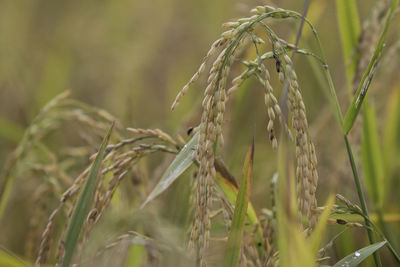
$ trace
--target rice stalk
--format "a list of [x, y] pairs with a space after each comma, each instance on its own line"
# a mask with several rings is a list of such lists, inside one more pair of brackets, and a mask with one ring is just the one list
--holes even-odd
[[[252, 9], [253, 16], [224, 24], [223, 28], [228, 28], [214, 44], [211, 50], [213, 55], [217, 46], [220, 50], [209, 72], [202, 106], [203, 110], [200, 123], [200, 137], [197, 149], [197, 159], [200, 163], [197, 178], [196, 206], [189, 247], [193, 248], [196, 244], [201, 265], [205, 265], [204, 254], [204, 249], [208, 247], [208, 241], [210, 237], [210, 213], [215, 175], [214, 157], [218, 146], [222, 147], [224, 142], [222, 129], [227, 98], [249, 77], [254, 76], [265, 86], [265, 102], [269, 119], [267, 130], [273, 147], [277, 148], [277, 142], [274, 132], [274, 120], [278, 116], [282, 124], [280, 108], [270, 83], [270, 75], [263, 62], [267, 58], [274, 58], [279, 79], [282, 84], [287, 80], [290, 86], [289, 96], [287, 104], [292, 115], [292, 126], [296, 132], [297, 181], [299, 209], [308, 217], [310, 231], [316, 226], [318, 214], [314, 211], [317, 207], [315, 195], [318, 180], [316, 151], [309, 137], [305, 106], [300, 92], [296, 74], [291, 60], [286, 53], [285, 47], [289, 47], [287, 42], [281, 44], [281, 39], [262, 21], [267, 18], [290, 18], [301, 19], [301, 15], [291, 11], [265, 6]], [[238, 47], [249, 37], [254, 45], [258, 55], [257, 59], [251, 62], [243, 62], [249, 67], [246, 71], [232, 80], [232, 86], [227, 90], [227, 82], [230, 69], [236, 59]], [[256, 25], [260, 25], [265, 31], [272, 46], [272, 53], [261, 56], [258, 50], [258, 45], [265, 42], [253, 32]], [[199, 69], [178, 95], [172, 107], [174, 109], [188, 89], [189, 85], [196, 81], [204, 69], [204, 61]], [[290, 133], [289, 127], [285, 124], [285, 128]]]

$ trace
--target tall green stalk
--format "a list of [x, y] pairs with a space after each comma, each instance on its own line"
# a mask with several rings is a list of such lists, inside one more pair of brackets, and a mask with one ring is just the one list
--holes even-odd
[[[351, 166], [353, 174], [353, 178], [355, 183], [359, 199], [362, 207], [362, 211], [364, 215], [365, 221], [366, 226], [367, 224], [367, 231], [369, 239], [371, 245], [375, 243], [373, 233], [370, 227], [369, 216], [365, 199], [362, 189], [360, 181], [354, 159], [351, 147], [346, 134], [344, 134], [344, 138], [346, 146], [347, 152]], [[329, 69], [327, 63], [322, 67], [324, 67], [324, 73], [329, 85], [330, 93], [332, 98], [328, 100], [330, 101], [332, 107], [336, 108], [335, 117], [341, 129], [343, 126], [343, 117], [338, 100], [331, 75], [330, 74]], [[382, 266], [379, 256], [376, 251], [373, 255], [374, 255], [374, 259], [376, 266]], [[322, 57], [325, 61], [325, 57], [323, 54]], [[321, 51], [323, 51], [321, 45], [320, 47]]]
[[[354, 159], [352, 150], [350, 144], [348, 140], [347, 135], [344, 135], [344, 138], [348, 155], [352, 170], [355, 184], [356, 184], [357, 191], [361, 206], [362, 211], [364, 215], [365, 225], [366, 223], [367, 229], [368, 237], [371, 244], [375, 244], [375, 241], [371, 227], [372, 227], [370, 223], [367, 206], [366, 203], [363, 191], [361, 185], [356, 166]], [[376, 251], [373, 255], [376, 266], [381, 267], [382, 265], [378, 254]]]

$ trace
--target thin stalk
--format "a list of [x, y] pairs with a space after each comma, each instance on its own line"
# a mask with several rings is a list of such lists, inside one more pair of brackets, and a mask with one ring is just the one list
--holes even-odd
[[[344, 135], [344, 139], [346, 144], [346, 147], [350, 162], [353, 174], [355, 184], [356, 184], [357, 191], [361, 206], [362, 211], [364, 216], [365, 223], [367, 227], [367, 232], [370, 243], [373, 244], [375, 243], [373, 232], [371, 229], [372, 225], [371, 225], [369, 217], [366, 203], [363, 191], [362, 190], [361, 185], [356, 166], [354, 159], [352, 150], [350, 144], [348, 140], [347, 135]], [[373, 255], [376, 266], [381, 267], [382, 265], [380, 259], [380, 258], [377, 252], [376, 251]]]
[[[391, 235], [390, 236], [390, 231], [387, 224], [384, 220], [383, 210], [380, 206], [377, 210], [378, 223], [381, 227], [382, 231], [381, 235], [386, 237], [384, 238], [388, 240], [388, 244], [390, 244], [398, 250], [398, 244], [395, 239], [394, 241]], [[396, 253], [397, 260], [399, 260], [398, 262], [400, 263], [400, 258]]]
[[[366, 203], [355, 163], [352, 150], [346, 134], [344, 134], [344, 138], [351, 167], [352, 169], [354, 181], [356, 185], [357, 191], [365, 221], [366, 226], [371, 226], [370, 222]], [[327, 80], [331, 96], [332, 97], [328, 100], [333, 108], [335, 109], [336, 116], [335, 116], [338, 123], [342, 130], [344, 120], [336, 93], [332, 78], [329, 69], [328, 64], [324, 64], [323, 67], [325, 76]], [[320, 41], [318, 36], [315, 31], [316, 39], [321, 53], [321, 57], [326, 63], [326, 58]], [[367, 231], [370, 243], [372, 244], [375, 243], [373, 233], [371, 229], [367, 227]], [[376, 251], [373, 255], [376, 266], [382, 266], [379, 256]], [[392, 247], [389, 241], [388, 244]]]
[[323, 67], [325, 76], [328, 82], [329, 90], [332, 97], [329, 101], [331, 104], [332, 108], [335, 108], [336, 112], [336, 116], [335, 117], [341, 130], [343, 123], [343, 117], [336, 92], [331, 75], [330, 74], [329, 68], [327, 64], [326, 63]]
[[398, 264], [400, 264], [400, 256], [395, 249], [391, 243], [385, 235], [385, 234], [381, 232], [381, 231], [375, 223], [368, 218], [364, 216], [363, 215], [364, 219], [368, 220], [371, 225], [372, 225], [372, 229], [384, 240], [387, 241], [387, 245], [390, 252], [391, 252], [395, 259]]
[[[302, 18], [300, 24], [296, 37], [294, 48], [294, 49], [291, 56], [292, 63], [294, 60], [294, 56], [295, 56], [302, 33], [304, 27], [305, 19], [305, 18], [307, 14], [310, 2], [309, 0], [305, 0], [304, 2], [302, 14]], [[289, 83], [287, 79], [286, 79], [282, 90], [281, 97], [280, 106], [283, 114], [283, 118], [285, 122], [287, 119], [287, 111], [286, 100], [288, 93]]]
[[381, 236], [386, 242], [387, 240], [387, 245], [389, 249], [390, 253], [391, 252], [395, 259], [398, 264], [400, 264], [400, 257], [395, 249], [386, 237], [385, 235], [381, 234]]

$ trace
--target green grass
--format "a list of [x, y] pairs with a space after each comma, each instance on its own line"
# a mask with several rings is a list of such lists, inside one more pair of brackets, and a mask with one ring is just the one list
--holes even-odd
[[[304, 6], [310, 16], [303, 20], [298, 10], [302, 3], [286, 0], [277, 4], [290, 9], [267, 6], [250, 7], [255, 3], [220, 1], [205, 4], [170, 0], [151, 3], [136, 1], [71, 3], [56, 5], [41, 0], [26, 6], [10, 0], [0, 4], [0, 29], [7, 37], [0, 40], [0, 161], [0, 266], [73, 266], [197, 266], [321, 266], [397, 266], [400, 262], [399, 250], [400, 198], [398, 194], [400, 112], [400, 80], [396, 71], [399, 67], [397, 0], [376, 2], [337, 1], [323, 4], [305, 1]], [[180, 105], [170, 112], [173, 96], [189, 77], [190, 72], [195, 72], [178, 101]], [[290, 43], [298, 31], [299, 43]], [[53, 98], [67, 86], [72, 89]], [[234, 18], [220, 30], [220, 25], [230, 18]], [[291, 60], [291, 53], [297, 54], [295, 64]], [[196, 72], [196, 62], [205, 64]], [[254, 135], [250, 148], [247, 140]], [[214, 39], [219, 40], [208, 50]]]
[[89, 214], [90, 209], [90, 205], [93, 200], [94, 195], [98, 178], [98, 174], [100, 170], [102, 161], [105, 155], [105, 151], [114, 125], [112, 125], [108, 131], [100, 147], [96, 157], [90, 170], [89, 175], [80, 195], [77, 203], [73, 213], [66, 233], [65, 242], [65, 253], [62, 260], [62, 266], [70, 266], [71, 261], [80, 235], [83, 227], [83, 225]]

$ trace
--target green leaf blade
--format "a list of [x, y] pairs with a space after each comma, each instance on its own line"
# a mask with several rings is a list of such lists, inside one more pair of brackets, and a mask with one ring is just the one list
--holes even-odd
[[379, 249], [387, 243], [386, 241], [382, 241], [382, 242], [375, 243], [373, 244], [356, 251], [353, 253], [348, 255], [336, 263], [333, 267], [340, 267], [344, 266], [349, 267], [355, 267], [359, 265], [362, 261]]
[[385, 182], [384, 181], [384, 170], [382, 158], [382, 153], [379, 142], [378, 131], [376, 120], [376, 114], [375, 110], [374, 105], [365, 102], [363, 110], [363, 128], [361, 152], [362, 160], [363, 171], [365, 179], [365, 183], [368, 194], [372, 199], [374, 203], [380, 207], [382, 206], [384, 193], [383, 191]]
[[70, 264], [81, 231], [85, 220], [89, 211], [91, 202], [93, 198], [96, 186], [96, 182], [98, 174], [100, 170], [101, 164], [104, 157], [106, 148], [114, 125], [114, 122], [109, 129], [103, 141], [95, 159], [84, 187], [81, 193], [72, 216], [70, 225], [67, 231], [65, 242], [65, 252], [62, 263], [62, 267], [68, 267]]
[[332, 210], [334, 202], [334, 196], [330, 195], [324, 206], [326, 207], [319, 217], [317, 226], [316, 227], [312, 233], [309, 240], [310, 240], [310, 244], [313, 251], [313, 255], [318, 255], [318, 252], [321, 246], [324, 235], [326, 231], [327, 225], [328, 220]]
[[181, 150], [167, 169], [164, 173], [160, 180], [149, 195], [141, 207], [142, 208], [147, 204], [158, 196], [168, 188], [179, 176], [193, 164], [193, 159], [196, 154], [196, 149], [198, 142], [200, 134], [198, 131], [192, 138]]
[[224, 254], [223, 265], [221, 265], [225, 267], [238, 266], [239, 255], [242, 241], [249, 198], [251, 181], [252, 179], [253, 166], [254, 152], [254, 138], [252, 143], [246, 155], [242, 175], [242, 177], [237, 197], [236, 202], [231, 228], [228, 239], [226, 249]]
[[[235, 205], [239, 189], [235, 179], [229, 172], [222, 160], [217, 158], [215, 161], [216, 175], [217, 187], [226, 197], [231, 204]], [[255, 241], [257, 243], [262, 243], [264, 239], [263, 238], [263, 232], [258, 219], [257, 215], [253, 206], [250, 200], [248, 202], [246, 221], [245, 224], [245, 229], [249, 232], [253, 232], [256, 226]], [[261, 246], [257, 246], [257, 249], [260, 256], [265, 252]]]
[[344, 61], [346, 66], [346, 78], [349, 89], [351, 90], [351, 82], [356, 68], [357, 58], [354, 54], [354, 52], [357, 46], [360, 33], [360, 25], [356, 2], [355, 0], [336, 0], [337, 14], [339, 27], [342, 46], [343, 52]]
[[[400, 87], [395, 87], [388, 98], [387, 110], [385, 114], [385, 124], [383, 134], [383, 146], [382, 150], [385, 178], [384, 191], [389, 190], [393, 184], [394, 180], [396, 179], [396, 175], [394, 175], [399, 164], [400, 152], [400, 138], [398, 138], [400, 135]], [[387, 195], [384, 195], [384, 202], [386, 203], [389, 198]]]
[[33, 266], [33, 265], [29, 263], [10, 253], [4, 249], [0, 247], [0, 266], [15, 267], [28, 267]]
[[386, 38], [387, 32], [393, 15], [396, 9], [399, 0], [392, 0], [391, 7], [389, 11], [381, 34], [375, 49], [374, 53], [368, 66], [364, 73], [358, 89], [346, 114], [344, 118], [343, 125], [343, 132], [346, 136], [352, 128], [354, 124], [356, 118], [361, 108], [364, 99], [368, 91], [370, 85], [379, 59], [384, 46], [384, 42]]

